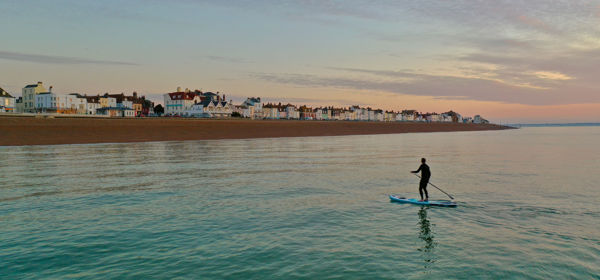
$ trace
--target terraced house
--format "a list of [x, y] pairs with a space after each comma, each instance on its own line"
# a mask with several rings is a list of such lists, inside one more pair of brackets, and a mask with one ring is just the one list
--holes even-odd
[[15, 110], [15, 98], [8, 93], [4, 89], [0, 88], [0, 112], [14, 112]]
[[41, 93], [47, 92], [46, 88], [43, 86], [43, 82], [40, 81], [36, 84], [32, 84], [25, 86], [22, 90], [23, 112], [32, 113], [36, 112], [36, 96]]
[[164, 114], [168, 116], [181, 116], [185, 114], [185, 112], [190, 110], [194, 104], [200, 103], [202, 101], [201, 96], [202, 92], [197, 90], [192, 92], [187, 89], [183, 92], [179, 86], [176, 92], [168, 93], [164, 94], [164, 98], [165, 110]]

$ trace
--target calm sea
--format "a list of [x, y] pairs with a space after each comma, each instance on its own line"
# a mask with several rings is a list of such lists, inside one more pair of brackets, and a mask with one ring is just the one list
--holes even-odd
[[[0, 147], [0, 279], [104, 279], [117, 278], [140, 279], [326, 279], [441, 278], [600, 279], [600, 127], [544, 127], [502, 131], [207, 141], [12, 147]], [[418, 179], [408, 172], [417, 168], [421, 157], [426, 157], [432, 171], [432, 182], [455, 196], [459, 206], [453, 209], [390, 203], [389, 193], [418, 197]], [[430, 186], [429, 191], [433, 198], [444, 199], [445, 195]]]

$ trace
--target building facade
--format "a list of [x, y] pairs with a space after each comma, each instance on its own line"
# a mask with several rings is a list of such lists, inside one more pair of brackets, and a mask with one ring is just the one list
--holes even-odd
[[36, 95], [41, 94], [39, 93], [47, 92], [42, 82], [38, 82], [37, 84], [33, 84], [25, 86], [22, 90], [22, 94], [23, 112], [29, 113], [33, 113], [36, 112]]
[[117, 102], [116, 98], [112, 97], [104, 96], [106, 97], [101, 97], [99, 98], [100, 108], [113, 108], [117, 107]]
[[16, 99], [7, 92], [4, 89], [0, 88], [0, 112], [15, 112], [16, 110]]
[[44, 93], [39, 93], [35, 95], [35, 112], [42, 113], [56, 113], [60, 111], [68, 109], [67, 98], [66, 96], [60, 95], [50, 92], [42, 92]]
[[242, 110], [242, 116], [248, 118], [255, 119], [259, 119], [263, 117], [261, 98], [259, 97], [249, 97], [243, 102], [241, 106], [248, 110]]
[[164, 98], [165, 110], [164, 115], [177, 115], [182, 116], [187, 111], [189, 111], [194, 104], [202, 102], [202, 98], [195, 92], [186, 91], [184, 92], [179, 91], [175, 92], [164, 94]]

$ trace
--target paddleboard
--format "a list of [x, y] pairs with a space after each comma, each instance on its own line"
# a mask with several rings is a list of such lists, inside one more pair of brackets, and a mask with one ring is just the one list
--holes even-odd
[[456, 207], [457, 205], [455, 202], [451, 201], [438, 200], [420, 201], [418, 199], [410, 198], [406, 198], [395, 195], [391, 195], [389, 196], [391, 200], [391, 201], [396, 202], [403, 203], [407, 203], [420, 205], [431, 206], [453, 207]]

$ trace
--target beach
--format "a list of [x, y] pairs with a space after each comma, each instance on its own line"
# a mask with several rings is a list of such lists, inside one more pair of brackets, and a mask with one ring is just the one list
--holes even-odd
[[0, 117], [0, 131], [4, 134], [0, 138], [0, 146], [46, 145], [67, 144], [146, 142], [153, 141], [170, 141], [259, 138], [292, 137], [383, 134], [431, 132], [472, 131], [508, 129], [508, 127], [492, 124], [432, 123], [400, 122], [367, 122], [345, 121], [310, 121], [288, 120], [204, 119], [164, 118], [71, 118], [67, 117], [53, 118], [27, 117]]

